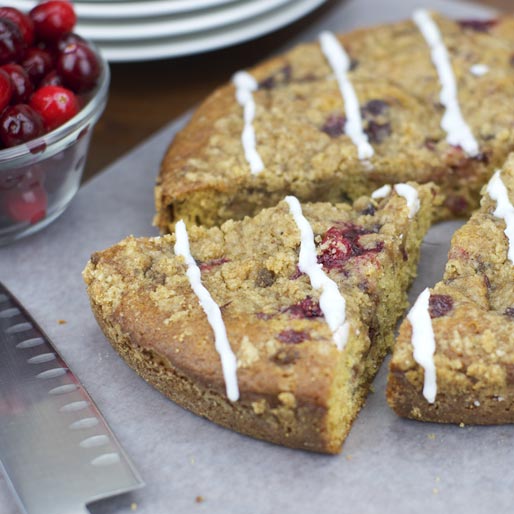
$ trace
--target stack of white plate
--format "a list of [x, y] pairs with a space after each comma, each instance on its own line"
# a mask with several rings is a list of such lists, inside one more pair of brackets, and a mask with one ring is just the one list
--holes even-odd
[[[76, 31], [81, 35], [96, 42], [109, 61], [136, 61], [178, 56], [197, 53], [227, 46], [258, 37], [288, 24], [308, 13], [326, 0], [73, 0], [79, 21]], [[31, 9], [37, 2], [33, 0], [17, 0], [17, 7], [23, 10]]]

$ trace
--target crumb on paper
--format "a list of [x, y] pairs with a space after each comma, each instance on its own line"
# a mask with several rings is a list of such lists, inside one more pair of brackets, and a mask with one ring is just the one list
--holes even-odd
[[436, 437], [435, 433], [429, 433], [428, 435], [427, 433], [427, 438], [431, 440], [435, 440], [436, 438]]
[[133, 502], [130, 507], [132, 511], [133, 511], [137, 510], [138, 506], [137, 503]]
[[437, 476], [436, 475], [435, 482], [439, 483], [440, 482], [440, 478], [441, 477]]
[[354, 457], [350, 454], [349, 454], [347, 455], [346, 456], [346, 460], [351, 461], [353, 458]]
[[63, 319], [58, 319], [57, 322], [59, 325], [63, 325], [67, 323], [67, 321]]
[[466, 427], [465, 426], [465, 425], [462, 421], [460, 424], [459, 422], [459, 427], [462, 428]]
[[197, 497], [196, 495], [195, 501], [196, 503], [200, 503], [204, 502], [204, 497], [200, 495], [198, 495]]
[[195, 459], [196, 458], [192, 457], [190, 459], [191, 464], [194, 465], [195, 463]]
[[433, 492], [434, 495], [437, 495], [439, 491], [438, 488], [433, 488], [432, 492]]

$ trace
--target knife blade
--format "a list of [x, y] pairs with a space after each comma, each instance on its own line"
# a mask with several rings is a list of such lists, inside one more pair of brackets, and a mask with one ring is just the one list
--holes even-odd
[[86, 505], [91, 502], [134, 490], [143, 486], [143, 481], [89, 395], [46, 335], [21, 304], [4, 285], [0, 283], [0, 466], [17, 499], [22, 511], [27, 514], [71, 514], [88, 512]]

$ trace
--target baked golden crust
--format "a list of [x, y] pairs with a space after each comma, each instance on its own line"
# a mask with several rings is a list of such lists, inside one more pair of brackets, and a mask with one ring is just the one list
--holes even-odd
[[405, 200], [394, 192], [384, 200], [358, 199], [354, 205], [305, 204], [302, 210], [314, 229], [319, 258], [330, 277], [338, 284], [345, 299], [351, 336], [343, 352], [339, 352], [333, 342], [331, 332], [319, 310], [319, 292], [312, 289], [308, 277], [298, 272], [299, 232], [285, 202], [239, 222], [228, 221], [219, 228], [190, 227], [189, 232], [191, 252], [202, 271], [202, 282], [220, 307], [230, 343], [237, 358], [240, 399], [231, 403], [226, 395], [220, 360], [214, 346], [212, 330], [187, 279], [183, 259], [174, 255], [175, 235], [146, 239], [128, 238], [112, 248], [93, 255], [84, 272], [93, 311], [106, 336], [121, 355], [141, 376], [179, 404], [222, 425], [252, 436], [288, 446], [329, 453], [338, 452], [353, 420], [363, 403], [370, 383], [391, 344], [394, 325], [405, 306], [405, 291], [414, 274], [421, 240], [428, 227], [436, 193], [434, 187], [413, 185], [419, 193], [421, 209], [413, 219], [409, 218]]
[[[484, 190], [481, 208], [453, 237], [444, 279], [433, 288], [430, 297], [445, 308], [432, 313], [432, 322], [436, 343], [434, 360], [436, 368], [437, 394], [435, 402], [431, 405], [422, 395], [424, 371], [414, 360], [411, 342], [412, 328], [408, 319], [402, 324], [391, 362], [387, 394], [390, 405], [399, 415], [425, 421], [474, 424], [514, 423], [514, 264], [507, 258], [508, 240], [504, 232], [505, 222], [493, 214], [496, 204]], [[511, 155], [502, 170], [501, 177], [509, 192], [511, 203], [514, 202], [514, 155]]]
[[[258, 176], [250, 174], [241, 143], [243, 124], [242, 108], [236, 101], [234, 87], [230, 84], [214, 92], [197, 111], [185, 129], [176, 136], [164, 158], [156, 187], [157, 225], [166, 233], [175, 219], [183, 219], [189, 224], [220, 225], [223, 221], [256, 214], [263, 207], [274, 205], [287, 194], [293, 194], [303, 201], [338, 201], [367, 194], [384, 184], [409, 181], [438, 183], [446, 196], [445, 205], [438, 213], [441, 218], [468, 214], [477, 207], [480, 188], [514, 148], [514, 107], [511, 100], [514, 95], [514, 40], [509, 29], [513, 24], [511, 16], [500, 18], [495, 24], [471, 27], [435, 16], [450, 55], [457, 82], [461, 109], [480, 146], [480, 155], [470, 159], [461, 148], [449, 145], [439, 123], [444, 110], [439, 103], [440, 85], [426, 42], [413, 22], [409, 21], [356, 31], [339, 38], [355, 64], [350, 76], [360, 102], [365, 128], [376, 154], [367, 161], [359, 161], [354, 143], [343, 133], [344, 105], [332, 72], [317, 43], [304, 44], [249, 71], [261, 85], [254, 95], [256, 110], [254, 124], [258, 150], [266, 167]], [[480, 77], [471, 73], [470, 66], [484, 63], [490, 71]]]

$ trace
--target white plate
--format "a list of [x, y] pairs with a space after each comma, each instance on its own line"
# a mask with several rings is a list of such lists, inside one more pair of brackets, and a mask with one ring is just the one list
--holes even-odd
[[97, 21], [78, 20], [77, 31], [82, 36], [95, 41], [118, 41], [125, 40], [133, 42], [142, 39], [153, 39], [180, 36], [184, 34], [208, 31], [224, 26], [250, 20], [287, 4], [295, 3], [295, 0], [251, 0], [243, 3], [237, 3], [227, 7], [182, 16], [178, 15], [163, 16], [142, 21], [138, 19], [115, 22], [113, 19], [105, 23]]
[[165, 38], [156, 41], [150, 40], [142, 40], [134, 43], [122, 42], [97, 42], [104, 56], [110, 61], [139, 61], [181, 56], [212, 50], [249, 40], [270, 32], [288, 24], [302, 17], [326, 1], [327, 0], [294, 0], [286, 5], [258, 17], [217, 30], [174, 38]]
[[[192, 12], [209, 8], [217, 7], [232, 3], [241, 3], [241, 0], [150, 0], [146, 1], [142, 0], [88, 0], [84, 2], [76, 0], [74, 2], [75, 10], [79, 18], [92, 18], [96, 19], [115, 18], [149, 17], [154, 16]], [[27, 11], [37, 4], [38, 0], [17, 0], [17, 8]]]

